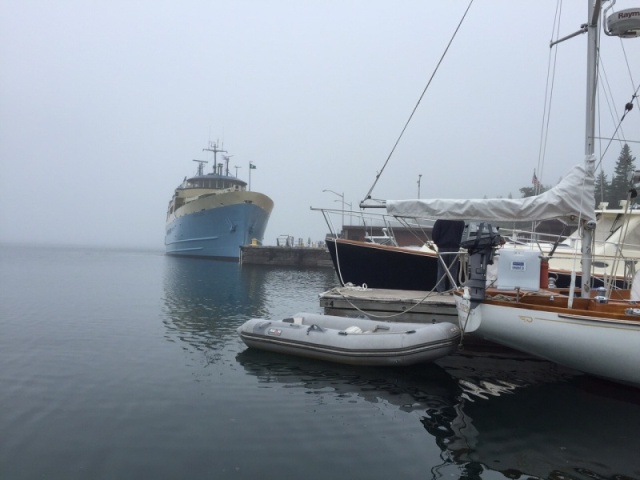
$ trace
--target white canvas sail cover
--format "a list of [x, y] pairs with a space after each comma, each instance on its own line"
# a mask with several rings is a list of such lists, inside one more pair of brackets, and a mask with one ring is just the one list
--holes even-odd
[[401, 217], [420, 217], [465, 220], [510, 221], [537, 221], [557, 218], [571, 220], [580, 218], [586, 220], [595, 220], [594, 178], [592, 173], [588, 173], [584, 166], [577, 164], [556, 186], [540, 195], [518, 199], [426, 199], [404, 200], [386, 200], [387, 213]]

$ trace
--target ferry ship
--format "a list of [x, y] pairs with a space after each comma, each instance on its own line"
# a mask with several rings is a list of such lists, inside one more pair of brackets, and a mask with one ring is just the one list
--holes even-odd
[[[186, 179], [176, 188], [168, 206], [165, 237], [166, 253], [170, 255], [205, 257], [226, 260], [238, 260], [240, 256], [240, 247], [249, 244], [261, 244], [274, 203], [271, 198], [261, 193], [251, 191], [246, 182], [229, 173], [229, 156], [215, 141], [202, 151], [213, 152], [213, 167], [211, 173], [203, 172], [207, 161], [194, 159], [198, 164], [196, 175]], [[218, 163], [218, 153], [222, 154], [224, 162]], [[254, 165], [249, 163], [249, 179]]]

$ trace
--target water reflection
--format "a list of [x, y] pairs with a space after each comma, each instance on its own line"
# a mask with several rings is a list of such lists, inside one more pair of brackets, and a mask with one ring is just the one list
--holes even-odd
[[257, 377], [259, 383], [292, 386], [320, 395], [343, 397], [354, 395], [367, 402], [374, 403], [385, 402], [396, 407], [405, 412], [410, 412], [426, 408], [441, 409], [453, 405], [460, 392], [457, 382], [440, 367], [434, 364], [421, 365], [416, 368], [381, 368], [350, 366], [281, 355], [273, 353], [247, 349], [236, 356], [237, 361], [243, 366], [248, 374]]
[[[405, 369], [360, 368], [286, 357], [271, 353], [247, 350], [235, 356], [239, 364], [260, 383], [302, 389], [307, 393], [323, 397], [323, 403], [337, 402], [341, 397], [356, 397], [370, 403], [381, 403], [415, 416], [428, 434], [427, 440], [436, 444], [441, 452], [442, 463], [432, 468], [433, 479], [452, 475], [451, 471], [463, 478], [482, 478], [484, 473], [495, 472], [506, 478], [575, 479], [640, 479], [640, 466], [635, 453], [640, 445], [636, 430], [640, 422], [640, 401], [628, 401], [636, 392], [590, 378], [565, 372], [546, 362], [506, 358], [497, 370], [491, 366], [497, 359], [459, 357], [447, 368], [435, 364]], [[470, 390], [469, 384], [478, 387]]]
[[164, 285], [164, 321], [171, 340], [179, 339], [200, 350], [204, 350], [214, 347], [219, 353], [222, 346], [237, 341], [236, 328], [251, 317], [272, 318], [285, 317], [299, 311], [320, 312], [318, 294], [335, 285], [335, 275], [331, 269], [313, 270], [302, 270], [249, 265], [242, 266], [237, 263], [195, 258], [167, 256], [165, 260]]
[[461, 397], [469, 400], [480, 399], [486, 399], [510, 393], [527, 386], [566, 381], [582, 374], [574, 370], [503, 347], [496, 345], [486, 345], [469, 348], [438, 360], [437, 363], [444, 368], [457, 379], [463, 392]]
[[[484, 401], [462, 401], [456, 407], [456, 414], [450, 424], [454, 433], [441, 446], [450, 453], [452, 461], [459, 463], [478, 462], [490, 469], [499, 471], [509, 478], [519, 478], [523, 476], [558, 479], [640, 479], [640, 463], [636, 457], [640, 442], [637, 436], [637, 427], [640, 423], [640, 402], [632, 400], [637, 392], [615, 385], [585, 377], [576, 377], [568, 382], [535, 385]], [[434, 427], [426, 421], [425, 428], [430, 431]]]
[[165, 264], [164, 283], [164, 302], [165, 324], [172, 338], [177, 338], [199, 349], [204, 349], [224, 343], [225, 338], [236, 335], [235, 329], [250, 316], [259, 314], [264, 310], [265, 300], [264, 276], [260, 271], [243, 269], [236, 263], [193, 258], [168, 257]]

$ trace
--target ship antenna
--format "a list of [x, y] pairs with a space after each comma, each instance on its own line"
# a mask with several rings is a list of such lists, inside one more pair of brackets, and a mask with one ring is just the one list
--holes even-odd
[[226, 176], [228, 176], [230, 175], [229, 168], [229, 161], [232, 156], [233, 158], [233, 155], [227, 156], [229, 155], [223, 155], [223, 157], [225, 161]]
[[207, 161], [201, 160], [193, 159], [194, 162], [198, 162], [198, 166], [197, 175], [199, 176], [203, 176], [203, 164], [209, 163]]
[[[209, 142], [209, 148], [203, 148], [203, 151], [210, 151], [214, 153], [214, 174], [217, 163], [217, 153], [219, 152], [224, 153], [228, 153], [227, 151], [220, 148], [218, 148], [218, 146], [217, 142]], [[227, 174], [228, 176], [228, 171]]]

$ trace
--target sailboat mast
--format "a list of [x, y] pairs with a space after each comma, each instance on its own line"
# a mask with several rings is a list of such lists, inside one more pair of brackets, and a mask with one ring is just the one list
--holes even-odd
[[589, 13], [589, 22], [587, 26], [588, 32], [587, 67], [586, 113], [585, 138], [585, 156], [593, 155], [595, 149], [594, 145], [595, 137], [595, 116], [596, 100], [599, 40], [600, 32], [599, 28], [600, 22], [601, 0], [596, 0], [593, 7], [593, 11]]
[[[586, 25], [588, 37], [587, 58], [587, 74], [585, 132], [585, 168], [588, 175], [594, 175], [595, 169], [594, 143], [595, 139], [595, 117], [599, 47], [601, 0], [595, 0], [593, 3], [589, 0], [588, 5], [588, 24]], [[590, 297], [591, 256], [592, 252], [593, 233], [595, 228], [595, 223], [583, 221], [582, 229], [583, 233], [582, 242], [582, 270], [581, 297]], [[594, 204], [586, 208], [596, 208]]]

